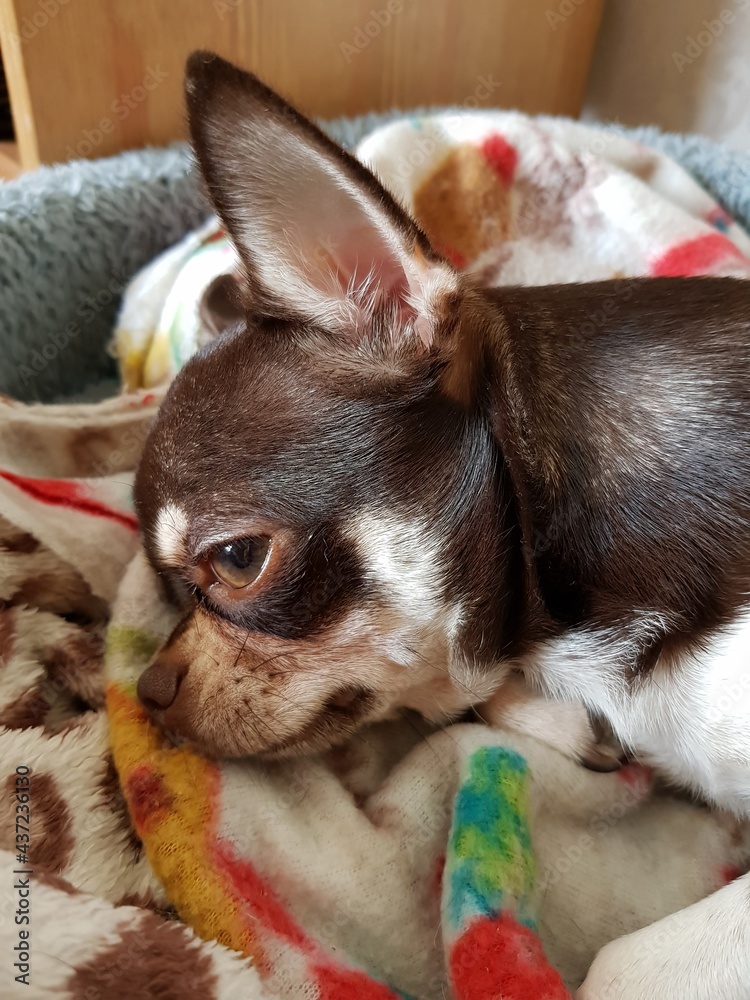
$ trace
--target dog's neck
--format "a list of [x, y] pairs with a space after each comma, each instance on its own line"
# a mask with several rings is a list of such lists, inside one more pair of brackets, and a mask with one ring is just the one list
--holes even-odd
[[[638, 583], [621, 579], [621, 558], [626, 565], [646, 556], [646, 534], [630, 523], [620, 537], [607, 539], [612, 565], [605, 565], [602, 536], [616, 523], [612, 499], [628, 491], [633, 470], [618, 454], [617, 441], [607, 439], [610, 421], [619, 423], [622, 433], [648, 438], [649, 428], [627, 426], [633, 415], [625, 410], [615, 413], [608, 399], [576, 391], [584, 362], [574, 354], [587, 355], [583, 337], [578, 339], [571, 355], [561, 344], [570, 319], [566, 314], [566, 288], [559, 287], [550, 294], [545, 288], [491, 289], [483, 293], [485, 308], [493, 313], [474, 374], [502, 469], [497, 481], [497, 506], [503, 511], [504, 557], [510, 576], [499, 575], [493, 598], [503, 627], [501, 658], [520, 658], [535, 644], [594, 621], [623, 622], [638, 604]], [[596, 285], [589, 302], [585, 286], [570, 286], [571, 314], [577, 318], [596, 308]], [[651, 596], [669, 601], [670, 594], [655, 592]], [[606, 469], [601, 460], [603, 442], [606, 446]]]
[[[483, 297], [498, 321], [489, 325], [482, 382], [488, 397], [484, 407], [507, 474], [508, 492], [517, 520], [523, 567], [523, 623], [516, 642], [529, 643], [569, 629], [619, 629], [645, 613], [659, 615], [664, 643], [645, 640], [636, 670], [648, 670], [660, 646], [673, 652], [735, 617], [746, 602], [750, 552], [746, 539], [747, 500], [742, 461], [746, 429], [736, 399], [743, 398], [742, 376], [724, 362], [747, 323], [743, 283], [714, 286], [708, 278], [683, 287], [666, 279], [490, 291]], [[722, 294], [725, 306], [721, 350], [706, 342], [705, 325], [712, 322], [711, 296]], [[713, 410], [720, 406], [731, 416], [722, 432], [734, 444], [734, 465], [729, 467]], [[590, 319], [601, 314], [606, 318], [607, 336]], [[509, 503], [504, 490], [497, 502]]]
[[[465, 611], [459, 641], [459, 654], [486, 668], [503, 661], [519, 659], [527, 650], [529, 643], [559, 631], [545, 604], [539, 584], [538, 559], [547, 535], [542, 511], [535, 511], [532, 500], [534, 476], [524, 444], [524, 409], [526, 401], [515, 381], [517, 374], [512, 370], [506, 340], [508, 321], [504, 297], [480, 290], [467, 295], [459, 322], [457, 344], [443, 383], [444, 391], [463, 406], [469, 406], [474, 421], [492, 439], [493, 458], [484, 466], [484, 475], [474, 478], [474, 494], [462, 521], [451, 525], [449, 592], [460, 596]], [[471, 479], [477, 463], [465, 450], [463, 480]]]
[[[493, 605], [500, 632], [495, 636], [498, 659], [520, 659], [536, 644], [572, 628], [623, 623], [641, 604], [681, 607], [670, 588], [670, 570], [660, 564], [660, 575], [637, 572], [650, 561], [646, 526], [621, 517], [616, 498], [632, 494], [634, 468], [632, 457], [620, 451], [616, 434], [664, 450], [665, 442], [650, 438], [654, 429], [636, 424], [634, 412], [626, 404], [619, 407], [587, 384], [588, 350], [583, 336], [565, 346], [565, 330], [597, 307], [597, 285], [589, 293], [584, 286], [553, 289], [492, 289], [480, 293], [486, 320], [482, 324], [484, 339], [471, 355], [474, 364], [463, 363], [496, 445], [499, 472], [494, 486], [502, 533], [502, 569], [491, 583], [491, 597], [480, 603]], [[677, 555], [682, 544], [679, 527], [666, 521], [661, 529]], [[629, 282], [623, 282], [621, 290], [607, 293], [628, 300]]]

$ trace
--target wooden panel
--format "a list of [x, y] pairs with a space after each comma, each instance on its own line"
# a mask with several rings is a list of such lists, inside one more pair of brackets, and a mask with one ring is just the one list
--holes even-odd
[[0, 144], [0, 179], [5, 180], [11, 180], [18, 176], [22, 171], [19, 159], [17, 144], [12, 142], [1, 141]]
[[161, 144], [183, 135], [182, 74], [185, 56], [196, 47], [210, 48], [252, 69], [311, 114], [328, 117], [396, 107], [455, 103], [470, 106], [514, 106], [530, 112], [578, 114], [604, 0], [569, 1], [569, 15], [550, 17], [551, 0], [328, 0], [322, 5], [303, 0], [0, 0], [2, 47], [21, 158], [25, 167], [76, 156], [98, 156], [149, 143]]

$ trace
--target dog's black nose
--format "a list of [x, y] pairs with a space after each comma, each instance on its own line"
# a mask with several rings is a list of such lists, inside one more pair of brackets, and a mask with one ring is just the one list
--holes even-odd
[[161, 663], [157, 659], [140, 677], [137, 684], [137, 694], [144, 707], [150, 712], [164, 711], [171, 706], [176, 698], [186, 671], [171, 664], [167, 665]]

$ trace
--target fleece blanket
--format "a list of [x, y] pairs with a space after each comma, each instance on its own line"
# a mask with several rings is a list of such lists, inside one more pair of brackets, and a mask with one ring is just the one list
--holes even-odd
[[[667, 943], [658, 933], [659, 919], [702, 898], [748, 868], [750, 831], [735, 819], [665, 793], [637, 763], [607, 776], [588, 772], [544, 737], [565, 730], [541, 705], [517, 713], [513, 729], [500, 728], [500, 713], [430, 733], [412, 719], [384, 723], [320, 758], [276, 763], [214, 762], [168, 740], [150, 725], [134, 696], [135, 683], [177, 617], [141, 554], [129, 497], [131, 472], [161, 396], [183, 359], [216, 332], [205, 295], [218, 275], [232, 273], [234, 251], [211, 221], [139, 276], [127, 293], [114, 343], [129, 391], [98, 406], [27, 406], [3, 399], [0, 429], [0, 735], [2, 914], [2, 996], [56, 997], [379, 998], [558, 1000], [576, 990], [599, 947], [619, 936], [652, 924], [654, 959]], [[750, 241], [742, 229], [673, 162], [634, 143], [572, 124], [499, 114], [410, 119], [374, 133], [359, 150], [447, 255], [488, 283], [582, 280], [616, 275], [717, 273], [750, 276]]]

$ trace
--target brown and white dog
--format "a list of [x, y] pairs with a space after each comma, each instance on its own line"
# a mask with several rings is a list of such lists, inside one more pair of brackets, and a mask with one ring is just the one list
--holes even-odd
[[[340, 742], [358, 726], [409, 708], [440, 722], [488, 699], [514, 669], [546, 695], [583, 704], [608, 721], [623, 744], [719, 806], [750, 814], [750, 285], [733, 279], [647, 279], [628, 282], [626, 296], [612, 283], [485, 290], [449, 266], [375, 178], [258, 80], [213, 56], [197, 53], [188, 64], [187, 97], [194, 148], [213, 201], [243, 260], [240, 322], [187, 364], [175, 380], [149, 438], [137, 478], [136, 500], [149, 555], [158, 572], [188, 595], [189, 612], [138, 686], [143, 702], [162, 726], [220, 756], [309, 752]], [[745, 877], [681, 915], [667, 948], [625, 938], [601, 952], [580, 994], [588, 998], [750, 998], [750, 881]], [[614, 304], [608, 327], [586, 336], [568, 334], [607, 299]]]

